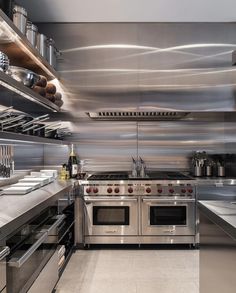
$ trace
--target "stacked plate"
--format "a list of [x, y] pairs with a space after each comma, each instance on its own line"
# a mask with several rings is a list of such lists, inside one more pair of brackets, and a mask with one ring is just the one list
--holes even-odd
[[31, 172], [31, 175], [29, 175], [25, 176], [22, 180], [21, 178], [18, 183], [12, 185], [8, 188], [4, 189], [2, 193], [8, 195], [23, 195], [28, 193], [54, 181], [57, 176], [57, 171], [55, 170], [42, 170], [39, 172]]

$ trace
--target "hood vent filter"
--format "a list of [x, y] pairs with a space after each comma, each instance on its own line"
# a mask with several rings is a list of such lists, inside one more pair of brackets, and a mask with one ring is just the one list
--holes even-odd
[[119, 121], [128, 120], [134, 121], [138, 120], [140, 121], [144, 120], [153, 121], [160, 120], [158, 121], [165, 120], [176, 120], [181, 119], [188, 115], [190, 113], [188, 112], [162, 112], [150, 111], [146, 112], [140, 111], [125, 111], [127, 112], [119, 111], [105, 111], [101, 112], [90, 112], [86, 114], [92, 119], [97, 120], [115, 120]]

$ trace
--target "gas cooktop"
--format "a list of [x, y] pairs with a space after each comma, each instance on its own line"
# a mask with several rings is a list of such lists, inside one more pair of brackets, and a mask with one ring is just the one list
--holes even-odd
[[96, 173], [87, 178], [89, 181], [94, 180], [131, 180], [129, 179], [136, 180], [192, 180], [194, 179], [190, 177], [179, 172], [171, 171], [156, 171], [154, 172], [148, 172], [146, 177], [144, 178], [139, 177], [135, 178], [131, 177], [130, 176], [128, 172], [102, 172]]

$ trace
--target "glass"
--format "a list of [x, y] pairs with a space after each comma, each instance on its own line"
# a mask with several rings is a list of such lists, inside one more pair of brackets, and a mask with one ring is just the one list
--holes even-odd
[[187, 223], [187, 207], [185, 206], [151, 206], [150, 209], [150, 225], [160, 226], [167, 225], [178, 225], [185, 226]]
[[119, 206], [108, 206], [110, 207], [104, 206], [96, 206], [94, 207], [93, 208], [93, 225], [129, 225], [129, 207], [127, 206], [117, 207]]

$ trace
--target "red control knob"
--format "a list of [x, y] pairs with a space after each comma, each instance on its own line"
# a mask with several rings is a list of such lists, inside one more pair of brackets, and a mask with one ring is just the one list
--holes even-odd
[[119, 193], [120, 189], [117, 187], [116, 189], [115, 187], [115, 191], [114, 189], [115, 193]]
[[158, 189], [158, 193], [162, 193], [164, 191], [162, 189]]
[[131, 187], [129, 187], [128, 190], [129, 193], [133, 193], [133, 188]]
[[108, 193], [112, 193], [112, 188], [108, 188], [107, 191]]
[[169, 189], [169, 191], [172, 195], [174, 193], [174, 189]]
[[146, 188], [146, 192], [149, 193], [151, 193], [151, 188], [147, 187], [149, 188]]
[[186, 193], [186, 189], [181, 189], [181, 193]]
[[87, 194], [91, 193], [92, 189], [90, 188], [86, 188], [86, 193], [89, 193]]
[[188, 189], [189, 194], [190, 193], [193, 193], [193, 189]]
[[93, 192], [96, 193], [98, 193], [98, 188], [93, 188]]

